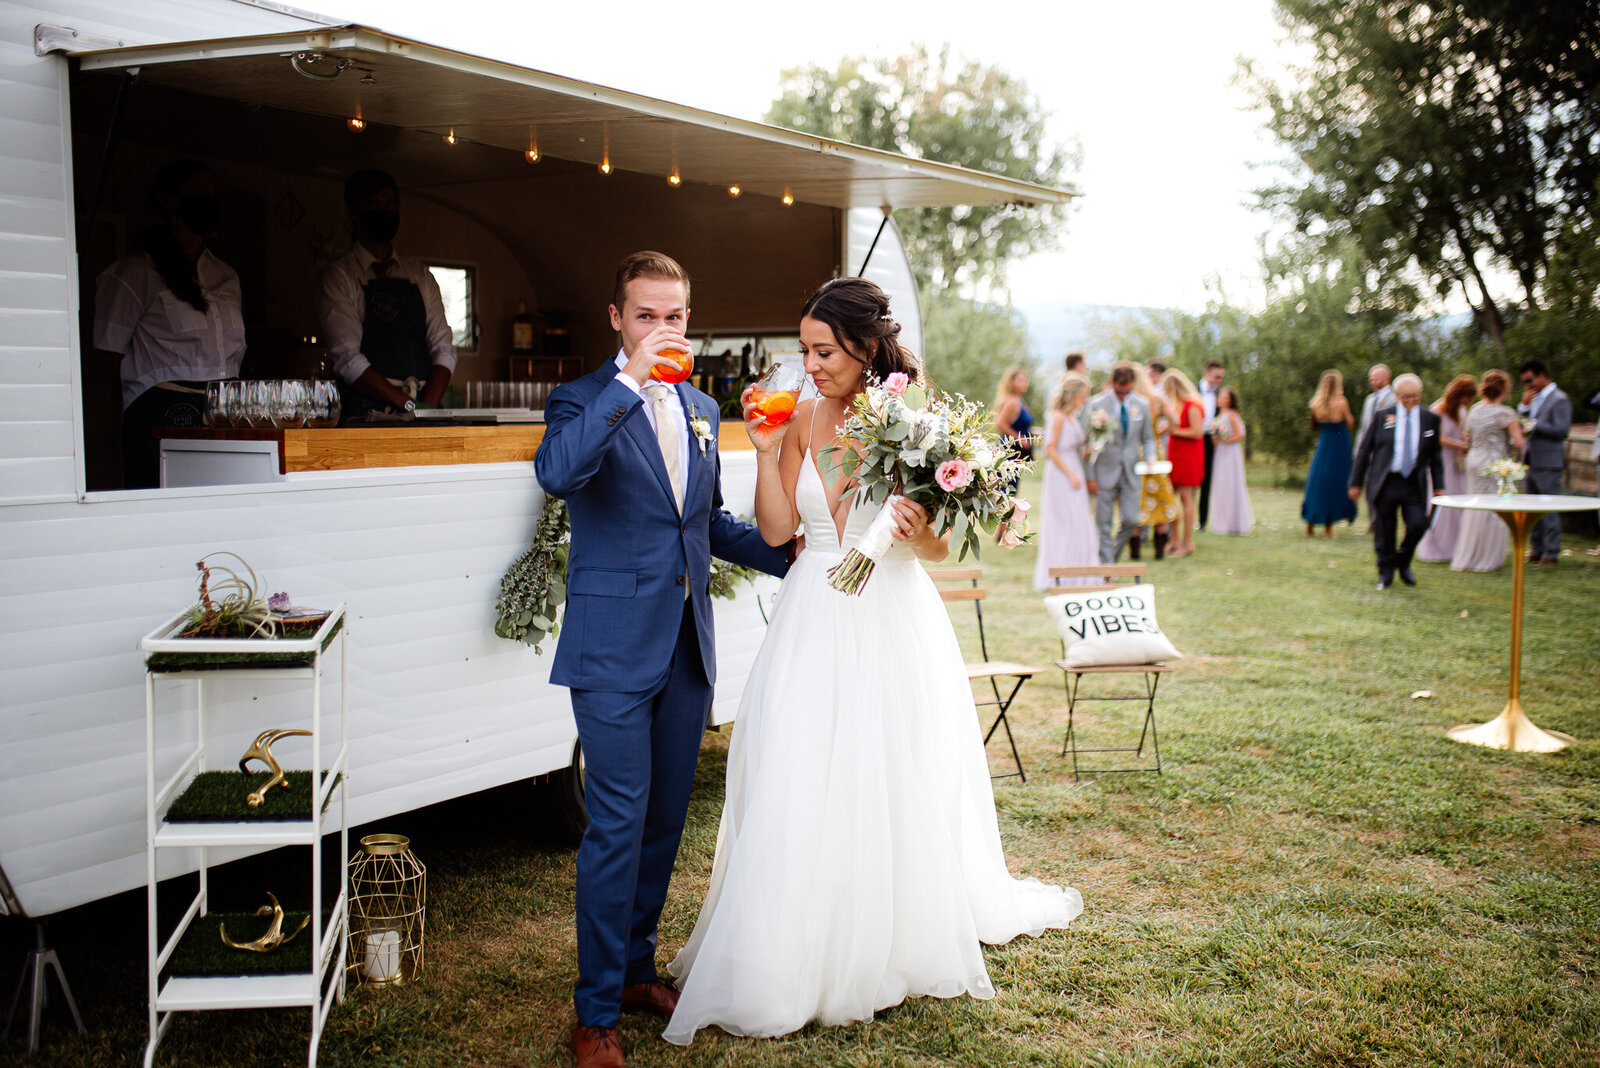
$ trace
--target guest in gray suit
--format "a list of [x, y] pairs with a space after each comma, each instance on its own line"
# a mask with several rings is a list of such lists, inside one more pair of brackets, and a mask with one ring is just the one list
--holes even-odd
[[[1526, 419], [1532, 420], [1532, 427], [1526, 430], [1525, 462], [1529, 468], [1525, 484], [1528, 493], [1554, 494], [1560, 491], [1565, 462], [1565, 444], [1571, 425], [1571, 404], [1567, 395], [1551, 380], [1546, 363], [1536, 358], [1525, 361], [1519, 369], [1525, 392], [1517, 410]], [[1527, 561], [1536, 565], [1555, 565], [1560, 551], [1560, 518], [1558, 513], [1548, 513], [1532, 528]]]
[[[1094, 397], [1083, 409], [1080, 417], [1091, 445], [1098, 439], [1093, 429], [1098, 411], [1109, 429], [1111, 439], [1092, 457], [1087, 470], [1087, 488], [1096, 498], [1096, 521], [1100, 536], [1100, 557], [1102, 564], [1114, 564], [1139, 526], [1143, 477], [1134, 471], [1139, 460], [1154, 461], [1157, 455], [1149, 405], [1133, 391], [1135, 366], [1121, 361], [1112, 368], [1110, 389]], [[1114, 519], [1120, 503], [1121, 523], [1113, 536]]]
[[1386, 364], [1376, 364], [1369, 369], [1369, 381], [1372, 391], [1364, 400], [1355, 438], [1357, 444], [1363, 439], [1376, 411], [1395, 404], [1394, 394], [1390, 384], [1391, 380], [1391, 370]]

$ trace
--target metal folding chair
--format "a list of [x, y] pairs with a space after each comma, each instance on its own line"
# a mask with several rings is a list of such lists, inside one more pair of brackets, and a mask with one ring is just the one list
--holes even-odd
[[[1031, 677], [1044, 669], [1015, 662], [990, 660], [987, 646], [982, 607], [987, 592], [979, 583], [983, 573], [981, 567], [929, 569], [928, 574], [936, 583], [967, 582], [967, 586], [939, 587], [940, 596], [945, 602], [971, 601], [975, 609], [982, 661], [965, 665], [969, 681], [986, 680], [992, 688], [992, 700], [974, 700], [976, 707], [993, 707], [997, 710], [995, 718], [984, 736], [985, 747], [998, 729], [1002, 728], [1017, 770], [991, 775], [992, 778], [1018, 777], [1025, 784], [1026, 776], [1008, 719], [1008, 711], [1024, 683]], [[1002, 694], [1002, 680], [1006, 680], [1010, 690]]]
[[[1078, 781], [1080, 774], [1112, 774], [1154, 771], [1159, 775], [1162, 767], [1154, 705], [1161, 676], [1174, 670], [1166, 663], [1120, 666], [1088, 667], [1068, 667], [1063, 641], [1063, 657], [1056, 662], [1062, 672], [1067, 701], [1068, 721], [1061, 756], [1071, 756], [1074, 782]], [[1079, 704], [1088, 701], [1129, 701], [1146, 703], [1138, 744], [1132, 746], [1081, 747], [1077, 743], [1076, 711]], [[1141, 583], [1146, 573], [1145, 564], [1104, 565], [1051, 567], [1048, 572], [1055, 586], [1061, 578], [1088, 578], [1101, 580], [1097, 585], [1069, 587], [1075, 592], [1087, 590], [1115, 590], [1122, 586]], [[1080, 687], [1085, 675], [1138, 675], [1142, 682], [1142, 690], [1134, 693], [1094, 695], [1084, 694]], [[1118, 767], [1086, 767], [1079, 764], [1079, 753], [1132, 753], [1142, 761], [1147, 740], [1154, 759], [1153, 765]]]

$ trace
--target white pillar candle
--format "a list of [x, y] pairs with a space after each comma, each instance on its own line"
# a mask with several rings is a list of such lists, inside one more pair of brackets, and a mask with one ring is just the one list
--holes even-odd
[[392, 929], [370, 931], [366, 937], [364, 967], [364, 974], [370, 980], [391, 980], [398, 977], [400, 965], [400, 931]]

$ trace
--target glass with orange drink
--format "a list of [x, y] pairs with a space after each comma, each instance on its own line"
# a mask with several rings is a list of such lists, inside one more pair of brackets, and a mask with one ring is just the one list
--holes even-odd
[[797, 357], [775, 357], [772, 366], [751, 388], [749, 399], [752, 406], [750, 418], [761, 417], [763, 427], [774, 428], [788, 421], [794, 413], [805, 378], [804, 372], [797, 362]]
[[674, 360], [675, 364], [656, 364], [651, 368], [650, 378], [670, 384], [676, 384], [686, 381], [693, 372], [693, 357], [691, 353], [669, 349], [663, 349], [656, 355]]

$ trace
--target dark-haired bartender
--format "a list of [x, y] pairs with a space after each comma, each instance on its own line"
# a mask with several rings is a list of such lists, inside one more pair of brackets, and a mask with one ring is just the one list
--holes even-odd
[[393, 241], [399, 227], [399, 190], [393, 178], [383, 170], [369, 169], [353, 173], [345, 184], [344, 201], [355, 239], [351, 250], [326, 268], [318, 282], [317, 313], [338, 374], [344, 383], [342, 411], [346, 422], [365, 420], [368, 412], [400, 413], [437, 405], [456, 367], [456, 353], [437, 282], [421, 260], [395, 258]]
[[238, 376], [246, 345], [239, 280], [235, 271], [209, 251], [206, 240], [219, 229], [221, 206], [217, 179], [206, 164], [185, 158], [163, 166], [152, 183], [150, 206], [155, 221], [138, 235], [134, 252], [106, 269], [97, 279], [93, 331], [94, 347], [120, 362], [124, 488], [156, 488], [159, 480], [159, 443], [154, 431], [160, 427], [201, 426], [207, 381]]

